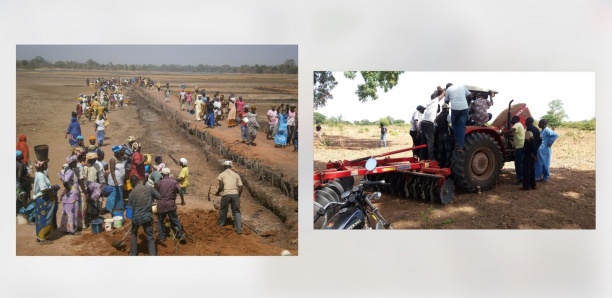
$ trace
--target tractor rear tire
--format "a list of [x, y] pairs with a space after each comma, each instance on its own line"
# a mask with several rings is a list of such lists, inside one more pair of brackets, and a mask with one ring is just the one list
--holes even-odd
[[493, 188], [496, 184], [499, 178], [503, 164], [503, 157], [497, 142], [490, 136], [484, 133], [476, 132], [465, 136], [465, 144], [463, 152], [454, 151], [453, 154], [451, 167], [454, 178], [455, 184], [462, 189], [468, 192], [477, 192], [479, 189], [483, 191]]

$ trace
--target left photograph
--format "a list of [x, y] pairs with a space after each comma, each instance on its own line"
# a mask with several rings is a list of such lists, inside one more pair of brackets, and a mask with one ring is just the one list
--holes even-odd
[[16, 256], [298, 256], [298, 109], [298, 45], [16, 45]]

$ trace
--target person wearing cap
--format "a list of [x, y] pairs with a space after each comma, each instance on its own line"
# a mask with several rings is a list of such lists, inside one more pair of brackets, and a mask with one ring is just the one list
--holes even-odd
[[[413, 114], [410, 122], [411, 126], [410, 128], [410, 132], [409, 132], [413, 142], [413, 146], [417, 146], [421, 144], [420, 129], [420, 122], [423, 116], [424, 110], [425, 112], [425, 107], [421, 105], [417, 106], [416, 110]], [[413, 156], [417, 156], [418, 158], [418, 150], [413, 150]]]
[[278, 121], [278, 113], [276, 110], [276, 106], [272, 105], [270, 110], [268, 110], [267, 115], [268, 122], [268, 126], [266, 138], [270, 140], [270, 136], [275, 136], [276, 134], [277, 125]]
[[468, 100], [473, 98], [473, 94], [463, 85], [453, 85], [452, 83], [448, 83], [445, 90], [446, 94], [444, 99], [445, 103], [450, 104], [451, 112], [451, 117], [453, 132], [456, 144], [455, 149], [459, 152], [463, 152], [464, 146], [466, 124], [468, 120], [468, 113], [469, 109]]
[[253, 106], [250, 106], [250, 110], [251, 111], [246, 114], [247, 121], [247, 145], [256, 146], [255, 141], [257, 134], [257, 132], [260, 127], [259, 122], [258, 124], [257, 116], [256, 112], [257, 108], [255, 105], [251, 105]]
[[222, 195], [218, 218], [218, 226], [224, 226], [227, 218], [228, 206], [231, 205], [231, 207], [235, 230], [238, 234], [242, 234], [241, 223], [240, 198], [243, 188], [240, 176], [232, 170], [232, 161], [224, 161], [223, 165], [224, 171], [218, 176], [219, 184], [218, 189], [215, 195]]
[[81, 135], [81, 128], [79, 123], [75, 117], [72, 117], [71, 122], [66, 130], [65, 139], [69, 136], [70, 136], [69, 141], [70, 146], [73, 148], [77, 145], [77, 140], [76, 138]]
[[452, 145], [450, 136], [449, 121], [449, 105], [445, 103], [441, 106], [441, 111], [438, 115], [435, 120], [435, 126], [434, 139], [438, 141], [436, 146], [437, 150], [437, 157], [435, 158], [439, 163], [441, 168], [450, 167], [450, 161], [452, 150]]
[[434, 145], [435, 141], [434, 137], [435, 131], [435, 124], [434, 124], [439, 107], [439, 102], [444, 96], [445, 92], [442, 88], [438, 86], [436, 91], [430, 95], [430, 100], [426, 106], [425, 112], [423, 113], [423, 117], [420, 122], [422, 144], [427, 144], [427, 148], [422, 149], [420, 155], [419, 155], [421, 159], [428, 159], [432, 160], [435, 159], [434, 150], [435, 149]]
[[179, 238], [184, 243], [184, 231], [182, 225], [179, 220], [177, 213], [176, 196], [179, 195], [181, 199], [181, 205], [186, 206], [183, 193], [179, 184], [174, 178], [170, 177], [170, 169], [166, 167], [161, 172], [162, 177], [158, 184], [158, 189], [160, 197], [157, 201], [157, 225], [158, 235], [157, 239], [160, 243], [166, 240], [166, 228], [164, 224], [165, 219], [167, 216], [170, 220], [172, 230], [177, 231], [178, 240]]
[[105, 207], [106, 212], [111, 212], [116, 209], [123, 210], [124, 205], [123, 196], [123, 188], [126, 171], [125, 167], [126, 163], [124, 159], [125, 157], [124, 150], [124, 146], [113, 146], [112, 150], [115, 156], [109, 160], [109, 176], [107, 180], [109, 187], [110, 185], [112, 190], [107, 196], [107, 201]]
[[23, 206], [23, 208], [27, 207], [27, 203], [30, 196], [31, 186], [28, 173], [27, 167], [23, 161], [24, 160], [24, 156], [21, 150], [16, 150], [16, 190], [17, 195], [16, 199], [16, 210], [19, 211]]
[[526, 123], [525, 138], [523, 153], [524, 153], [523, 160], [523, 187], [519, 190], [533, 190], [537, 189], [536, 184], [535, 167], [535, 163], [537, 159], [537, 151], [541, 144], [540, 132], [538, 128], [533, 125], [534, 121], [533, 117], [528, 117], [525, 122]]
[[187, 188], [189, 185], [189, 170], [187, 164], [188, 164], [186, 159], [184, 158], [180, 158], [179, 161], [179, 165], [181, 166], [181, 170], [176, 180], [178, 181], [181, 188], [182, 193], [185, 194], [187, 193]]
[[64, 187], [61, 199], [62, 204], [62, 214], [60, 228], [61, 231], [67, 234], [78, 235], [81, 233], [77, 229], [82, 228], [79, 223], [81, 215], [81, 206], [82, 202], [80, 198], [80, 194], [81, 190], [77, 170], [76, 172], [77, 164], [77, 155], [72, 155], [66, 158], [66, 163], [68, 166], [60, 171], [58, 175]]
[[132, 209], [131, 227], [130, 252], [130, 256], [137, 256], [138, 254], [137, 242], [138, 231], [141, 225], [142, 226], [147, 242], [149, 256], [156, 256], [156, 251], [153, 227], [153, 220], [152, 205], [154, 201], [160, 199], [160, 195], [153, 187], [142, 185], [137, 176], [131, 176], [130, 180], [133, 185], [135, 185], [129, 196], [127, 205]]

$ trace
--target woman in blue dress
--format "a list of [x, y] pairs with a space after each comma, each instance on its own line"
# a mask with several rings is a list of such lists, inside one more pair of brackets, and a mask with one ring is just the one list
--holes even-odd
[[277, 132], [274, 139], [275, 139], [275, 147], [280, 147], [285, 148], [287, 144], [288, 133], [287, 126], [287, 122], [289, 115], [288, 116], [288, 111], [287, 107], [283, 112], [284, 104], [281, 104], [281, 108], [280, 106], [279, 111], [278, 117], [279, 121]]

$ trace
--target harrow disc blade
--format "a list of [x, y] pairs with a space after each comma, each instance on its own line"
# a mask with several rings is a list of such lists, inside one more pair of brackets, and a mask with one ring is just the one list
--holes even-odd
[[454, 194], [454, 190], [455, 188], [454, 183], [452, 179], [446, 179], [441, 188], [439, 193], [440, 199], [442, 204], [447, 204], [451, 202]]
[[404, 174], [398, 174], [398, 177], [395, 184], [398, 195], [398, 196], [405, 197], [407, 196], [405, 187], [406, 183], [406, 176], [405, 178]]
[[340, 197], [344, 191], [344, 188], [338, 182], [331, 180], [330, 180], [326, 182], [327, 186], [326, 187], [332, 190]]
[[415, 177], [411, 176], [409, 176], [407, 181], [405, 183], [405, 187], [404, 185], [405, 191], [405, 195], [407, 199], [413, 198], [411, 191], [412, 191], [412, 185], [414, 182]]

